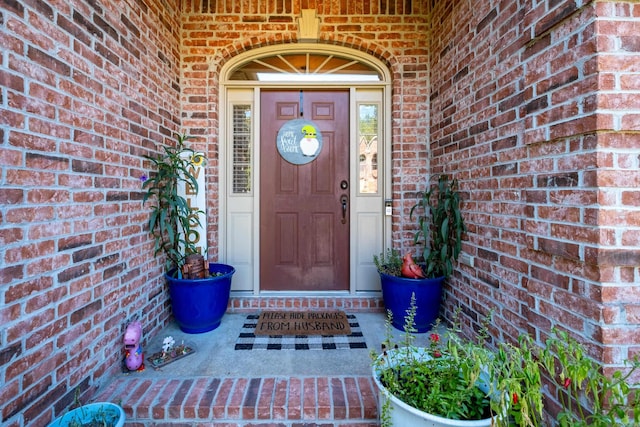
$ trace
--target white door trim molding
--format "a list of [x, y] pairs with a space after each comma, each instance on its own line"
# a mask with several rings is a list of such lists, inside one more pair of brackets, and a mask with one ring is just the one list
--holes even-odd
[[[381, 252], [391, 241], [391, 217], [384, 214], [384, 201], [391, 198], [391, 75], [386, 66], [379, 60], [365, 53], [338, 46], [301, 43], [288, 45], [274, 45], [245, 52], [229, 60], [222, 68], [220, 75], [219, 154], [218, 253], [221, 261], [234, 265], [236, 273], [232, 290], [236, 293], [260, 295], [259, 278], [259, 250], [260, 246], [259, 225], [259, 213], [260, 197], [257, 179], [260, 175], [259, 146], [256, 142], [260, 134], [260, 89], [265, 88], [280, 88], [284, 90], [323, 88], [350, 88], [350, 148], [351, 210], [350, 295], [379, 293], [379, 283], [372, 259], [372, 254]], [[376, 70], [381, 80], [376, 82], [362, 82], [342, 81], [297, 83], [267, 82], [252, 80], [235, 80], [231, 78], [233, 72], [247, 62], [275, 55], [301, 52], [322, 55], [335, 54], [361, 62]], [[378, 157], [379, 191], [375, 194], [359, 194], [358, 171], [357, 105], [372, 102], [380, 106], [378, 135], [381, 142]], [[233, 188], [234, 107], [250, 108], [251, 130], [249, 181], [250, 191], [237, 193]]]

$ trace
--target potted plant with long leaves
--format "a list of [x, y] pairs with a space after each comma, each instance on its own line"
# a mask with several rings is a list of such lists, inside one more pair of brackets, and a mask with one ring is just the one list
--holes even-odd
[[374, 256], [374, 261], [380, 276], [385, 307], [393, 313], [393, 326], [401, 331], [404, 327], [402, 320], [410, 302], [411, 296], [415, 294], [419, 308], [415, 316], [415, 327], [418, 332], [427, 332], [439, 315], [443, 281], [453, 273], [453, 263], [457, 260], [462, 248], [462, 238], [466, 228], [460, 208], [461, 200], [457, 179], [450, 180], [448, 174], [437, 175], [437, 181], [432, 183], [427, 190], [418, 194], [418, 200], [410, 211], [410, 219], [417, 219], [417, 230], [414, 235], [413, 244], [423, 248], [417, 257], [418, 263], [414, 261], [412, 252], [406, 251], [403, 256], [397, 249], [389, 249], [384, 253]]
[[152, 166], [152, 171], [148, 177], [144, 177], [142, 187], [144, 191], [143, 203], [150, 202], [151, 211], [148, 223], [149, 231], [155, 240], [154, 255], [165, 254], [166, 268], [165, 278], [168, 282], [173, 315], [180, 328], [186, 333], [200, 333], [212, 330], [219, 326], [227, 308], [230, 294], [231, 280], [235, 270], [232, 266], [219, 263], [207, 263], [199, 252], [192, 238], [201, 224], [200, 215], [204, 212], [193, 208], [185, 196], [179, 191], [180, 187], [188, 188], [189, 194], [196, 194], [198, 190], [197, 168], [203, 167], [206, 161], [204, 155], [186, 146], [186, 141], [192, 138], [186, 135], [177, 135], [175, 145], [162, 147], [161, 151], [155, 156], [145, 156]]

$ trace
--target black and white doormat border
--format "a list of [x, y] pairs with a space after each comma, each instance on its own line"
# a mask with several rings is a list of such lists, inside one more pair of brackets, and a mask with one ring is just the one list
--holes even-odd
[[351, 335], [297, 335], [293, 336], [277, 335], [259, 336], [255, 335], [255, 329], [259, 318], [259, 314], [250, 314], [247, 318], [241, 329], [240, 333], [235, 345], [235, 350], [328, 350], [351, 349], [367, 349], [367, 345], [360, 327], [355, 315], [347, 314], [347, 318], [351, 329]]

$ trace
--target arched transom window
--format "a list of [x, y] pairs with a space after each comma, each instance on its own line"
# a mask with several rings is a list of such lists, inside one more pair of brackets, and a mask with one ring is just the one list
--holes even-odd
[[327, 53], [298, 53], [283, 53], [270, 55], [253, 59], [240, 65], [229, 74], [232, 81], [279, 81], [286, 82], [299, 81], [303, 82], [326, 81], [377, 82], [382, 80], [380, 72], [371, 66], [356, 59], [343, 57], [339, 55]]

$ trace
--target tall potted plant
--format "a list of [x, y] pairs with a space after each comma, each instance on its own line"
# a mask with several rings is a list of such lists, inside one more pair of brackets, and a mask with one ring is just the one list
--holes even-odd
[[461, 200], [457, 179], [450, 180], [447, 174], [437, 176], [437, 182], [431, 184], [427, 190], [419, 194], [419, 199], [410, 211], [410, 219], [417, 218], [417, 230], [414, 236], [414, 244], [423, 245], [423, 249], [418, 258], [420, 265], [415, 263], [410, 252], [405, 253], [403, 258], [398, 251], [391, 249], [384, 253], [374, 257], [374, 263], [379, 271], [385, 307], [393, 313], [393, 326], [402, 331], [404, 314], [409, 306], [412, 294], [416, 296], [418, 308], [415, 318], [415, 327], [418, 332], [426, 332], [439, 315], [443, 281], [453, 273], [453, 262], [456, 261], [461, 251], [463, 234], [466, 229], [460, 209]]
[[167, 271], [164, 278], [168, 281], [173, 315], [181, 330], [188, 333], [200, 333], [212, 330], [219, 326], [228, 305], [232, 275], [236, 272], [232, 266], [216, 263], [206, 263], [191, 237], [200, 225], [200, 210], [191, 208], [189, 201], [178, 191], [180, 186], [187, 188], [190, 194], [196, 194], [198, 190], [198, 182], [195, 170], [205, 164], [205, 157], [184, 144], [191, 137], [184, 135], [177, 135], [175, 146], [164, 146], [161, 152], [154, 156], [145, 156], [155, 169], [148, 178], [143, 179], [142, 187], [145, 191], [143, 202], [151, 201], [151, 212], [148, 223], [149, 231], [155, 240], [154, 255], [165, 254]]

